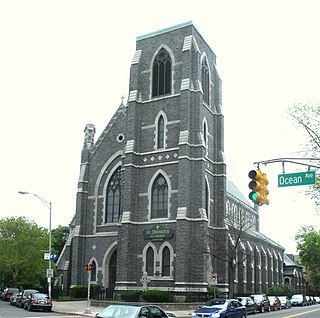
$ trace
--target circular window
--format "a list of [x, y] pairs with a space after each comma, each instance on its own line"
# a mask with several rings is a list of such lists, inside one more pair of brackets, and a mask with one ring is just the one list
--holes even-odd
[[117, 137], [117, 141], [120, 142], [122, 142], [124, 139], [124, 135], [123, 134], [119, 134]]

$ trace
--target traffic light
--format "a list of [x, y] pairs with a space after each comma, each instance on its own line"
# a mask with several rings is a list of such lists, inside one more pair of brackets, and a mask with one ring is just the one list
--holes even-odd
[[86, 264], [84, 267], [84, 269], [87, 270], [91, 271], [92, 269], [92, 264], [90, 263]]
[[249, 198], [260, 206], [264, 204], [269, 204], [269, 200], [268, 200], [267, 196], [269, 193], [269, 189], [268, 191], [267, 186], [269, 182], [267, 178], [265, 173], [264, 173], [259, 169], [255, 170], [251, 170], [248, 174], [250, 179], [252, 179], [249, 184], [249, 188], [252, 190], [249, 194]]

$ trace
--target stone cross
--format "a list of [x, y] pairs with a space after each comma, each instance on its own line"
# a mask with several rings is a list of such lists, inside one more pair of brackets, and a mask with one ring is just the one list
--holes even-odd
[[144, 273], [141, 279], [140, 278], [140, 282], [141, 282], [143, 286], [143, 290], [147, 290], [147, 285], [150, 281], [150, 280], [147, 276], [147, 272], [144, 272]]

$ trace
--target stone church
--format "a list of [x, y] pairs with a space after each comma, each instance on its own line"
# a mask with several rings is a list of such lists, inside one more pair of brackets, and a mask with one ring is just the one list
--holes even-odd
[[[95, 125], [89, 124], [85, 126], [77, 193], [76, 212], [70, 226], [70, 235], [57, 263], [57, 284], [67, 290], [73, 286], [87, 283], [88, 277], [83, 265], [92, 263], [91, 282], [118, 294], [127, 290], [155, 289], [169, 291], [176, 295], [183, 295], [191, 292], [207, 294], [208, 285], [213, 284], [227, 294], [230, 278], [236, 293], [266, 292], [270, 286], [283, 283], [284, 248], [259, 232], [259, 211], [251, 205], [227, 178], [224, 148], [224, 117], [222, 111], [222, 83], [217, 70], [216, 56], [191, 21], [137, 37], [130, 72], [128, 100], [120, 106], [95, 142]], [[241, 224], [241, 220], [245, 220], [246, 228]]]

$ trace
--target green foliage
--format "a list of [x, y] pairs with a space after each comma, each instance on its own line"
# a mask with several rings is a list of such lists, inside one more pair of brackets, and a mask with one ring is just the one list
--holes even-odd
[[48, 261], [44, 260], [44, 252], [48, 251], [48, 235], [47, 230], [36, 225], [35, 221], [31, 221], [24, 217], [8, 217], [0, 220], [0, 272], [2, 273], [1, 278], [0, 285], [28, 288], [39, 288], [46, 285], [46, 270], [48, 266]]
[[268, 295], [273, 296], [278, 296], [282, 295], [290, 297], [292, 296], [294, 292], [294, 288], [290, 285], [289, 284], [286, 284], [282, 285], [275, 285], [268, 289]]
[[[70, 290], [70, 297], [74, 299], [83, 299], [87, 298], [88, 292], [88, 285], [75, 285], [77, 286], [73, 286]], [[90, 294], [94, 293], [93, 292], [93, 289], [98, 288], [100, 287], [96, 285], [90, 285]]]
[[222, 293], [220, 289], [214, 285], [209, 285], [207, 291], [208, 289], [208, 294], [210, 298], [217, 297], [223, 296], [222, 295]]
[[297, 244], [297, 250], [298, 250], [301, 262], [305, 267], [307, 272], [308, 288], [316, 294], [320, 294], [320, 266], [319, 268], [320, 260], [320, 232], [316, 230], [315, 226], [303, 226], [298, 232], [295, 237]]
[[122, 292], [121, 295], [122, 300], [129, 302], [138, 302], [140, 298], [142, 291], [132, 290], [128, 290], [130, 291]]
[[155, 290], [145, 290], [147, 291], [143, 291], [141, 295], [142, 299], [148, 302], [159, 302], [157, 303], [166, 302], [171, 302], [173, 301], [173, 297], [171, 296], [169, 292], [165, 291]]
[[60, 255], [68, 237], [69, 231], [69, 227], [67, 226], [63, 226], [59, 225], [55, 230], [54, 228], [51, 232], [52, 236], [52, 248], [55, 253], [57, 253], [57, 255]]

